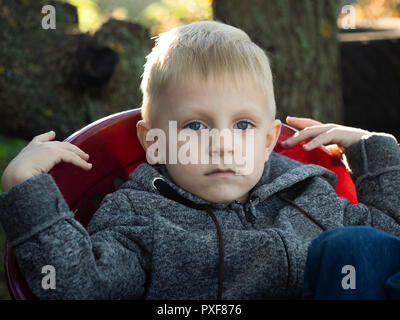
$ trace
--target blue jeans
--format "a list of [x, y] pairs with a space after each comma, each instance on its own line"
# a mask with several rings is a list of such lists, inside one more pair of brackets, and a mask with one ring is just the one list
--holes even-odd
[[353, 300], [372, 299], [376, 300], [387, 299], [400, 299], [400, 239], [394, 236], [371, 227], [357, 226], [349, 226], [329, 230], [324, 232], [317, 238], [312, 241], [309, 247], [304, 276], [303, 295], [304, 299], [318, 299]]

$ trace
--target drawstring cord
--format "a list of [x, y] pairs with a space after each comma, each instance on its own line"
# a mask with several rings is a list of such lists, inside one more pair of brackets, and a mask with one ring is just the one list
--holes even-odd
[[155, 189], [156, 189], [162, 194], [166, 197], [170, 199], [185, 205], [194, 209], [201, 210], [206, 210], [209, 215], [212, 219], [217, 229], [217, 233], [219, 245], [218, 272], [218, 283], [217, 300], [222, 300], [223, 282], [224, 260], [224, 247], [223, 236], [221, 228], [217, 219], [210, 207], [206, 204], [203, 205], [197, 204], [185, 198], [172, 188], [160, 177], [156, 177], [152, 183]]
[[312, 216], [312, 215], [305, 210], [299, 206], [293, 201], [282, 196], [281, 194], [277, 193], [278, 198], [282, 199], [281, 200], [286, 202], [298, 209], [301, 212], [310, 220], [324, 231], [328, 230], [328, 228], [326, 227]]
[[[153, 185], [160, 193], [169, 198], [192, 208], [202, 210], [206, 210], [209, 215], [212, 219], [215, 225], [217, 230], [219, 254], [218, 261], [218, 283], [217, 300], [222, 300], [223, 283], [224, 271], [224, 247], [223, 234], [218, 220], [210, 207], [206, 204], [202, 205], [194, 203], [178, 194], [175, 190], [170, 187], [162, 178], [158, 177], [153, 180]], [[299, 206], [293, 201], [277, 193], [277, 197], [293, 206], [305, 215], [310, 220], [324, 231], [329, 229], [317, 220], [309, 213], [305, 210]], [[257, 196], [254, 200], [250, 200], [249, 203], [250, 212], [253, 217], [253, 222], [256, 218], [255, 211], [255, 205], [259, 203], [259, 199]]]
[[218, 279], [218, 283], [217, 300], [222, 300], [223, 281], [224, 261], [224, 248], [223, 235], [218, 221], [215, 215], [207, 204], [206, 203], [205, 208], [206, 210], [212, 219], [215, 224], [217, 229], [217, 233], [219, 244], [219, 252]]

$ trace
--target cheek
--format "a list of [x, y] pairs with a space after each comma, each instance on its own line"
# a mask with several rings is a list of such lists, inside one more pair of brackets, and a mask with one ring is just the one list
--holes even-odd
[[267, 146], [268, 142], [266, 136], [266, 134], [262, 135], [259, 135], [256, 140], [255, 145], [255, 162], [256, 162], [264, 164], [268, 159], [271, 152], [271, 151]]
[[201, 165], [195, 164], [182, 164], [178, 162], [177, 164], [169, 164], [168, 163], [167, 168], [169, 172], [172, 177], [176, 177], [179, 181], [189, 181], [195, 177], [203, 173], [204, 170], [202, 170]]
[[263, 146], [265, 142], [262, 136], [256, 131], [243, 133], [240, 137], [240, 142], [242, 143], [235, 144], [235, 161], [237, 164], [237, 169], [240, 169], [240, 173], [246, 176], [250, 179], [252, 179], [253, 175], [257, 175], [258, 168], [263, 167], [264, 163], [264, 150]]
[[[167, 148], [167, 153], [174, 155], [178, 158], [180, 154], [184, 157], [188, 157], [192, 155], [195, 156], [197, 151], [197, 154], [199, 154], [202, 148], [204, 149], [208, 147], [206, 143], [202, 146], [200, 136], [194, 134], [189, 138], [188, 136], [179, 138], [182, 140], [177, 139], [170, 141], [168, 136], [166, 139]], [[186, 139], [183, 142], [182, 139]], [[171, 146], [170, 144], [171, 141]]]
[[[252, 158], [256, 159], [260, 157], [260, 155], [264, 155], [264, 152], [266, 148], [266, 144], [267, 142], [265, 137], [261, 134], [253, 134], [253, 136], [249, 135], [250, 136], [243, 135], [242, 140], [242, 154]], [[240, 151], [239, 148], [238, 151]]]

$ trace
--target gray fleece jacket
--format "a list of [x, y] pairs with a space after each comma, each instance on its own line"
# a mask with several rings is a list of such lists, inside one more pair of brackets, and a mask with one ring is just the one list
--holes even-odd
[[[317, 165], [306, 165], [273, 152], [265, 166], [262, 178], [250, 192], [250, 201], [244, 204], [234, 201], [218, 204], [206, 201], [182, 189], [171, 180], [164, 165], [151, 166], [146, 163], [139, 165], [126, 182], [115, 192], [106, 196], [86, 229], [76, 220], [50, 174], [42, 174], [15, 186], [9, 192], [0, 194], [0, 221], [14, 250], [21, 270], [34, 294], [41, 299], [239, 299], [301, 298], [304, 267], [309, 243], [324, 230], [349, 225], [369, 225], [400, 237], [400, 149], [394, 136], [382, 133], [375, 133], [368, 138], [353, 144], [345, 153], [356, 187], [359, 203], [355, 205], [335, 193], [337, 175]], [[56, 289], [42, 289], [43, 265], [54, 265], [56, 272]]]

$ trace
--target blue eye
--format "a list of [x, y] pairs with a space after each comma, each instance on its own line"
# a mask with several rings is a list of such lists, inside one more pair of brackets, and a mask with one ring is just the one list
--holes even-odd
[[[201, 123], [197, 122], [192, 122], [183, 127], [186, 128], [188, 128], [192, 130], [196, 130], [194, 131], [200, 130], [206, 128]], [[202, 125], [205, 128], [201, 128]]]
[[235, 126], [237, 125], [237, 129], [243, 130], [250, 129], [248, 126], [249, 125], [253, 127], [254, 127], [253, 124], [249, 123], [251, 122], [245, 121], [239, 121]]

